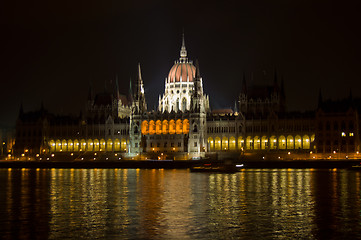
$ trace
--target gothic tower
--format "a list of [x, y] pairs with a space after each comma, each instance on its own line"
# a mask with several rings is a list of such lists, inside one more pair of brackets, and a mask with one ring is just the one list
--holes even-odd
[[205, 137], [206, 129], [206, 99], [203, 94], [202, 77], [201, 79], [198, 61], [196, 61], [196, 69], [194, 81], [194, 89], [192, 95], [191, 101], [190, 120], [190, 125], [188, 147], [188, 152], [192, 154], [192, 156], [197, 157], [204, 157], [207, 150], [206, 135]]
[[129, 152], [136, 154], [143, 152], [143, 142], [141, 132], [141, 125], [142, 115], [147, 112], [147, 107], [145, 99], [144, 89], [142, 77], [140, 64], [138, 64], [137, 80], [135, 84], [135, 89], [133, 97], [132, 110], [130, 121], [130, 139]]

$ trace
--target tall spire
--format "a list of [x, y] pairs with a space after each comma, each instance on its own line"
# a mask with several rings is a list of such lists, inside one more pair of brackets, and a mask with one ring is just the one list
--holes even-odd
[[203, 96], [203, 93], [201, 83], [201, 78], [200, 73], [198, 60], [196, 60], [195, 65], [196, 69], [194, 81], [194, 88], [191, 100], [191, 106], [193, 111], [197, 111], [204, 110], [201, 106], [202, 105], [201, 100]]
[[144, 94], [143, 79], [142, 81], [141, 71], [141, 67], [139, 62], [138, 64], [138, 80], [137, 78], [138, 82], [138, 86], [136, 87], [138, 87], [137, 91], [138, 91], [143, 94]]
[[181, 62], [183, 60], [184, 62], [187, 58], [187, 51], [185, 45], [184, 31], [183, 30], [182, 37], [182, 46], [180, 52], [180, 58]]
[[139, 113], [145, 112], [147, 109], [144, 92], [143, 82], [141, 74], [141, 70], [140, 63], [138, 63], [138, 72], [137, 81], [136, 81], [134, 97], [135, 111]]

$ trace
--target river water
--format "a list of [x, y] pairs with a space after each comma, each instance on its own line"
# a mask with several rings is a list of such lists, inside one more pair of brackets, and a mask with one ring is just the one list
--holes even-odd
[[106, 169], [0, 169], [0, 239], [257, 239], [361, 239], [361, 172], [345, 170], [287, 169], [246, 169], [241, 172], [233, 174], [193, 173], [188, 170], [174, 170]]

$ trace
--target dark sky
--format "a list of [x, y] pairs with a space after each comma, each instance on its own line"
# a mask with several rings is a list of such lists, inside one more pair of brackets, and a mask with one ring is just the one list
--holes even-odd
[[1, 57], [0, 127], [13, 126], [22, 101], [25, 112], [39, 109], [42, 101], [51, 112], [65, 114], [78, 114], [84, 108], [90, 81], [96, 92], [102, 92], [106, 81], [113, 79], [117, 73], [121, 91], [127, 94], [130, 77], [135, 78], [137, 63], [141, 63], [148, 107], [152, 108], [157, 105], [158, 95], [164, 92], [164, 80], [179, 54], [183, 28], [189, 59], [198, 59], [205, 90], [209, 94], [212, 108], [233, 107], [241, 86], [242, 75], [246, 74], [249, 86], [253, 75], [253, 84], [272, 84], [275, 69], [284, 78], [288, 110], [310, 110], [316, 108], [318, 92], [321, 87], [324, 98], [336, 99], [348, 96], [351, 88], [354, 96], [360, 97], [361, 81], [361, 49], [360, 45], [361, 1], [301, 0], [263, 1], [144, 1], [22, 1], [13, 0], [0, 7]]

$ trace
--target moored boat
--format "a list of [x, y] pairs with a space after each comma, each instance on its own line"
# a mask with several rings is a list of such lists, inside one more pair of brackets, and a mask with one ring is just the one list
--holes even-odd
[[221, 162], [223, 163], [215, 162], [208, 162], [206, 163], [202, 163], [191, 167], [190, 170], [193, 172], [208, 172], [227, 173], [234, 173], [240, 171], [240, 170], [243, 166], [243, 164], [236, 164], [229, 162]]

